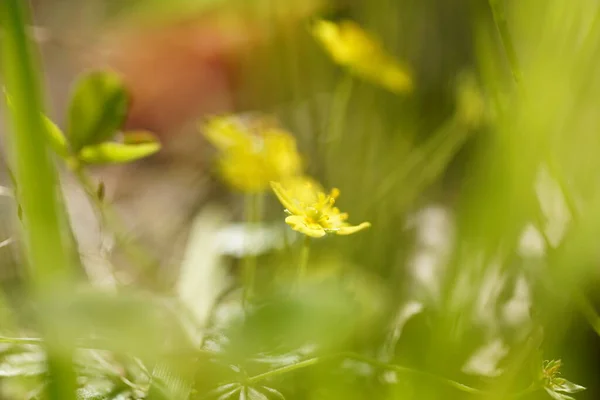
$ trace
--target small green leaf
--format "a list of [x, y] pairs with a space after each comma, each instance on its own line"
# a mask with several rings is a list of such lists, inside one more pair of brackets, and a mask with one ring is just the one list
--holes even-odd
[[569, 393], [575, 393], [586, 390], [586, 388], [582, 386], [569, 381], [565, 379], [561, 379], [561, 382], [559, 386], [555, 386], [554, 388], [557, 392], [558, 391]]
[[270, 400], [267, 396], [256, 389], [252, 387], [247, 387], [247, 399], [250, 400]]
[[123, 84], [120, 78], [117, 74], [109, 72], [91, 72], [80, 79], [76, 85], [69, 107], [67, 132], [72, 149], [76, 152], [85, 146], [101, 143], [112, 138], [121, 127], [126, 117], [129, 100]]
[[549, 388], [544, 388], [545, 390], [550, 396], [551, 397], [556, 400], [575, 400], [573, 397], [569, 396], [556, 392]]
[[262, 386], [261, 390], [266, 393], [270, 395], [269, 398], [277, 399], [281, 400], [285, 400], [285, 398], [282, 393], [277, 390], [266, 386]]
[[64, 135], [58, 126], [51, 120], [48, 117], [44, 116], [44, 124], [46, 128], [45, 134], [52, 149], [60, 156], [65, 157], [69, 157], [69, 150], [67, 141]]
[[104, 164], [125, 163], [134, 161], [152, 155], [159, 151], [161, 147], [159, 143], [149, 143], [133, 145], [111, 142], [107, 142], [96, 145], [84, 147], [80, 152], [78, 157], [83, 163], [92, 164]]
[[[44, 125], [46, 129], [44, 133], [48, 141], [48, 143], [55, 152], [59, 155], [65, 157], [69, 156], [68, 145], [67, 140], [59, 127], [51, 120], [47, 116], [42, 115]], [[4, 90], [5, 99], [8, 107], [13, 108], [13, 103], [11, 98], [9, 94]]]
[[131, 131], [123, 133], [123, 142], [126, 144], [136, 144], [151, 143], [155, 143], [159, 142], [158, 138], [152, 133], [147, 131]]

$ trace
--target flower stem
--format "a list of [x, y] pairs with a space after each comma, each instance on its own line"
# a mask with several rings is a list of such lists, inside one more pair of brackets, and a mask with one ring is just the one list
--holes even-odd
[[[251, 245], [247, 244], [243, 262], [243, 296], [242, 301], [245, 309], [254, 294], [256, 274], [257, 258]], [[260, 218], [261, 208], [261, 194], [246, 194], [245, 199], [245, 219], [247, 230], [246, 239], [248, 244], [252, 242], [249, 238], [255, 234], [254, 230]]]
[[305, 236], [301, 250], [299, 263], [298, 270], [298, 282], [305, 277], [308, 269], [308, 264], [310, 252], [310, 236]]
[[[67, 249], [74, 248], [70, 237], [65, 231], [66, 216], [63, 210], [56, 169], [47, 147], [44, 132], [41, 74], [35, 48], [28, 39], [27, 27], [31, 24], [28, 2], [21, 0], [1, 0], [0, 5], [0, 31], [2, 38], [1, 55], [4, 83], [13, 105], [8, 108], [11, 152], [17, 187], [16, 197], [22, 210], [23, 235], [27, 263], [30, 269], [29, 279], [37, 300], [44, 304], [52, 300], [54, 295], [72, 289], [75, 265]], [[39, 316], [46, 341], [47, 365], [50, 378], [47, 388], [47, 399], [75, 399], [76, 379], [72, 364], [72, 344], [65, 339], [60, 324], [42, 312]]]
[[[332, 156], [332, 150], [336, 148], [336, 143], [341, 139], [343, 132], [345, 119], [347, 115], [348, 107], [352, 92], [353, 91], [354, 81], [352, 75], [346, 74], [338, 83], [335, 89], [330, 110], [330, 117], [326, 135], [322, 144], [323, 153], [320, 157], [324, 160], [330, 160]], [[326, 168], [324, 172], [326, 175]]]
[[[109, 204], [98, 196], [97, 186], [87, 174], [82, 165], [71, 165], [71, 170], [86, 193], [88, 198], [92, 203], [104, 228], [108, 230], [114, 236], [114, 240], [124, 252], [134, 266], [138, 267], [140, 275], [142, 276], [141, 272], [151, 270], [158, 262], [146, 253], [148, 252], [136, 243], [132, 243], [120, 221]], [[113, 275], [111, 270], [109, 275]]]

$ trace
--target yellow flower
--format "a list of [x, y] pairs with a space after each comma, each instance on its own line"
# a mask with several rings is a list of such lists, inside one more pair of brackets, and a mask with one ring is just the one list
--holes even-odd
[[271, 185], [274, 192], [284, 207], [289, 215], [285, 221], [293, 229], [311, 237], [322, 237], [329, 233], [334, 233], [340, 235], [348, 235], [372, 226], [366, 222], [353, 226], [346, 222], [349, 214], [340, 212], [338, 208], [333, 206], [340, 193], [338, 189], [332, 189], [330, 193], [326, 194], [321, 186], [309, 178], [302, 177], [291, 180], [285, 183], [285, 188], [280, 182], [272, 182]]
[[283, 180], [298, 175], [301, 171], [301, 160], [296, 147], [296, 141], [291, 134], [278, 127], [271, 121], [263, 119], [245, 121], [237, 117], [231, 116], [213, 118], [204, 125], [204, 133], [206, 137], [220, 152], [218, 165], [221, 176], [231, 186], [244, 192], [260, 192], [266, 190], [269, 186], [269, 182], [276, 180]]
[[335, 62], [350, 69], [354, 74], [396, 93], [408, 92], [412, 90], [413, 83], [410, 73], [385, 51], [377, 40], [355, 23], [351, 21], [343, 21], [339, 23], [323, 20], [319, 20], [314, 23], [313, 34], [329, 54]]

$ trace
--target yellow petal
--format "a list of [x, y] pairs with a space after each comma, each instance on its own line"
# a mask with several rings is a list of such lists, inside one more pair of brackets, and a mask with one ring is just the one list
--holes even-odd
[[233, 149], [222, 154], [218, 164], [221, 177], [229, 186], [246, 193], [256, 193], [268, 190], [270, 181], [269, 177], [265, 172], [264, 164], [261, 158], [254, 153], [241, 151]]
[[282, 131], [271, 130], [264, 133], [263, 138], [264, 145], [263, 152], [269, 171], [273, 176], [273, 180], [282, 180], [299, 174], [302, 167], [301, 157], [297, 151], [295, 140], [292, 135]]
[[287, 210], [293, 214], [301, 214], [301, 212], [295, 204], [293, 200], [288, 193], [279, 182], [271, 182], [271, 186], [274, 192], [282, 204]]
[[321, 227], [312, 227], [307, 224], [305, 218], [301, 216], [294, 215], [292, 216], [288, 216], [285, 221], [292, 229], [311, 237], [318, 238], [325, 236], [326, 234], [325, 230]]
[[339, 235], [349, 235], [370, 227], [372, 225], [368, 222], [364, 222], [356, 226], [344, 226], [335, 230], [335, 233]]
[[221, 151], [225, 151], [235, 147], [251, 148], [252, 144], [252, 138], [239, 120], [238, 120], [233, 116], [225, 116], [223, 117], [215, 117], [206, 122], [202, 128], [204, 135], [211, 144]]

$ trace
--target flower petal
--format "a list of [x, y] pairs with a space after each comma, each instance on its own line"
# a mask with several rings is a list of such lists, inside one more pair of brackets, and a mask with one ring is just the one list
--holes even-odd
[[291, 213], [295, 215], [301, 214], [301, 212], [295, 204], [293, 200], [290, 196], [288, 191], [286, 191], [280, 183], [276, 182], [271, 182], [271, 186], [274, 192], [283, 206]]
[[322, 237], [326, 235], [326, 233], [324, 229], [320, 227], [314, 228], [306, 224], [305, 218], [301, 216], [294, 215], [292, 216], [288, 216], [285, 221], [292, 229], [311, 237], [318, 238]]
[[350, 225], [335, 229], [335, 233], [339, 235], [349, 235], [370, 227], [372, 225], [368, 222], [364, 222], [356, 226], [352, 226]]
[[206, 122], [202, 128], [204, 135], [211, 144], [221, 151], [226, 151], [235, 147], [249, 149], [252, 145], [252, 139], [250, 135], [239, 120], [235, 116], [229, 115], [230, 116], [217, 117], [213, 117]]

